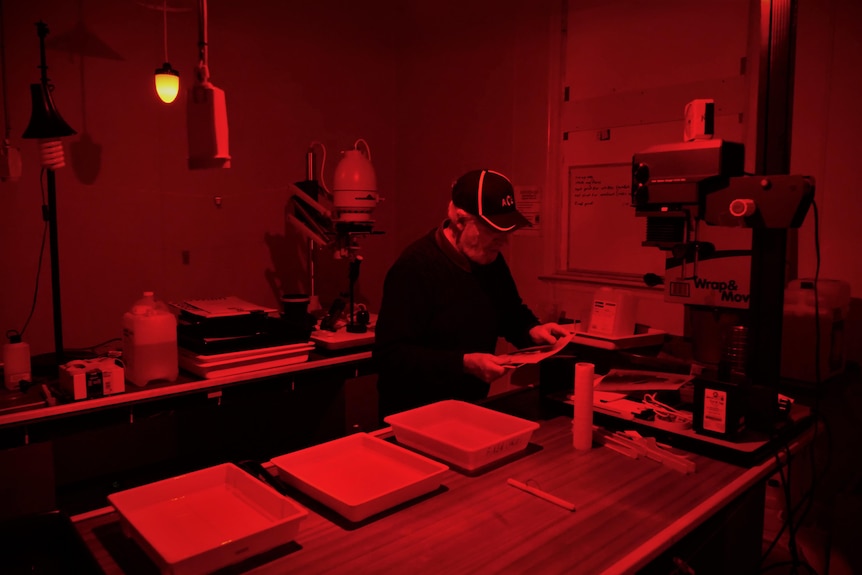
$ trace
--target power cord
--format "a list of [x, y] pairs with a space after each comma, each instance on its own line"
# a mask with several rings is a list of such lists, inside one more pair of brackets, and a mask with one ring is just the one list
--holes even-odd
[[[761, 566], [772, 551], [786, 529], [789, 530], [788, 550], [791, 554], [791, 561], [780, 562], [762, 568], [760, 573], [765, 573], [781, 566], [792, 566], [791, 573], [797, 573], [798, 568], [804, 568], [810, 573], [817, 573], [809, 564], [799, 558], [796, 537], [798, 529], [804, 522], [814, 505], [816, 491], [820, 478], [817, 472], [816, 452], [818, 431], [821, 421], [827, 433], [827, 460], [821, 473], [824, 477], [831, 464], [831, 451], [832, 439], [827, 420], [820, 412], [821, 372], [820, 352], [821, 346], [821, 336], [819, 294], [818, 289], [821, 259], [820, 243], [819, 214], [816, 202], [812, 201], [814, 220], [815, 273], [813, 285], [815, 328], [814, 364], [815, 376], [814, 400], [811, 414], [814, 420], [810, 452], [811, 486], [801, 497], [797, 505], [793, 507], [790, 486], [790, 450], [785, 446], [787, 457], [787, 478], [785, 479], [779, 456], [775, 454], [779, 462], [778, 470], [784, 489], [787, 517], [780, 530], [761, 557]], [[827, 537], [824, 564], [824, 575], [828, 575], [830, 550]]]
[[39, 253], [37, 269], [35, 281], [34, 294], [29, 313], [22, 328], [19, 333], [22, 338], [33, 316], [35, 310], [38, 297], [40, 279], [47, 235], [48, 231], [48, 219], [44, 186], [44, 177], [47, 169], [42, 168], [40, 176], [40, 186], [42, 194], [43, 206], [42, 204], [43, 228], [42, 239]]
[[[814, 215], [814, 231], [815, 253], [816, 258], [814, 284], [813, 285], [815, 314], [815, 355], [814, 359], [815, 371], [815, 382], [813, 414], [816, 422], [820, 414], [821, 370], [821, 330], [819, 300], [819, 294], [818, 290], [821, 259], [819, 233], [819, 212], [816, 202], [812, 201], [812, 207]], [[810, 490], [811, 494], [808, 505], [800, 518], [800, 522], [805, 518], [813, 505], [816, 482], [816, 476], [813, 476]], [[815, 451], [818, 427], [816, 424], [813, 431], [812, 444], [810, 454], [812, 469], [816, 467]]]
[[[320, 186], [324, 192], [327, 199], [331, 201], [332, 199], [332, 194], [325, 184], [325, 171], [326, 155], [327, 155], [325, 146], [321, 141], [314, 140], [309, 145], [309, 151], [313, 156], [313, 151], [315, 147], [319, 148], [321, 151], [321, 161], [318, 174]], [[314, 179], [314, 173], [309, 173], [311, 179]], [[309, 172], [313, 172], [313, 165], [312, 168]]]
[[115, 337], [98, 343], [93, 345], [79, 348], [67, 348], [66, 350], [68, 357], [76, 356], [80, 358], [114, 357], [115, 358], [119, 357], [121, 351], [108, 349], [100, 354], [99, 349], [122, 340], [120, 337]]
[[646, 393], [641, 401], [650, 408], [654, 412], [656, 419], [665, 422], [672, 424], [676, 424], [684, 428], [690, 428], [692, 423], [693, 418], [690, 412], [678, 410], [656, 399], [656, 393]]
[[[800, 497], [800, 501], [791, 507], [790, 501], [787, 497], [788, 490], [785, 490], [785, 506], [787, 510], [787, 517], [761, 557], [760, 565], [762, 565], [771, 553], [786, 530], [788, 529], [793, 518], [797, 516], [804, 505], [808, 505], [812, 493], [810, 489]], [[825, 476], [831, 466], [832, 456], [831, 448], [832, 444], [832, 439], [831, 430], [826, 419], [821, 417], [819, 422], [823, 424], [827, 439], [827, 459], [820, 473], [821, 478]], [[763, 567], [760, 572], [769, 571], [773, 566]], [[782, 464], [777, 453], [776, 458], [780, 469]], [[793, 563], [784, 561], [779, 565], [787, 565]], [[824, 571], [824, 575], [828, 572], [828, 562], [827, 567]], [[815, 482], [814, 477], [811, 482]], [[795, 546], [795, 539], [793, 543]]]
[[[806, 500], [810, 493], [804, 496], [795, 509], [792, 503], [791, 472], [791, 465], [792, 455], [788, 445], [784, 444], [785, 460], [782, 464], [779, 450], [775, 456], [785, 501], [786, 519], [766, 550], [761, 557], [759, 573], [767, 573], [781, 566], [792, 566], [791, 573], [796, 574], [798, 568], [803, 567], [812, 573], [817, 573], [808, 563], [800, 559], [797, 546], [796, 535], [799, 523], [794, 520], [799, 508]], [[763, 567], [763, 563], [773, 550], [785, 531], [789, 529], [788, 550], [791, 555], [791, 561], [783, 561]], [[787, 471], [786, 477], [784, 471], [785, 467]]]

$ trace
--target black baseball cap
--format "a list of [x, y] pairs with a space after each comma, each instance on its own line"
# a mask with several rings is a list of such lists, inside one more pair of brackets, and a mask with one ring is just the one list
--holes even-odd
[[460, 177], [452, 187], [452, 201], [455, 206], [462, 209], [471, 214], [479, 217], [494, 229], [501, 231], [513, 231], [518, 228], [533, 225], [516, 209], [514, 189], [509, 179], [501, 173], [489, 170], [473, 170]]

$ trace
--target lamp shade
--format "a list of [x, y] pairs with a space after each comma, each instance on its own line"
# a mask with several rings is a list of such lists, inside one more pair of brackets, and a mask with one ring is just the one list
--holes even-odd
[[48, 85], [42, 83], [30, 84], [32, 105], [32, 111], [30, 121], [22, 136], [26, 139], [57, 138], [76, 134], [77, 132], [64, 121], [55, 107]]
[[161, 68], [156, 69], [155, 74], [155, 85], [156, 91], [160, 99], [166, 103], [172, 103], [177, 97], [179, 90], [179, 73], [171, 67], [171, 65], [166, 61]]

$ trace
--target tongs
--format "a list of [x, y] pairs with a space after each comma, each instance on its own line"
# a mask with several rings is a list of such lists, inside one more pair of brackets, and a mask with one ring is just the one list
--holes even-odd
[[687, 474], [694, 473], [696, 469], [696, 463], [684, 455], [674, 454], [652, 437], [647, 438], [640, 435], [637, 431], [631, 430], [612, 432], [593, 425], [593, 436], [595, 440], [609, 448], [634, 459], [643, 456], [663, 464], [677, 471]]

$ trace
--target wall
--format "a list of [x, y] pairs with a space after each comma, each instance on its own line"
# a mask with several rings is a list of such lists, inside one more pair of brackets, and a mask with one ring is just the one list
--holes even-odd
[[[21, 182], [0, 184], [0, 329], [22, 328], [32, 301], [42, 229], [36, 143], [19, 138], [29, 115], [27, 84], [38, 80], [38, 41], [33, 24], [42, 17], [51, 27], [50, 41], [66, 37], [79, 22], [117, 54], [81, 55], [67, 45], [47, 50], [58, 109], [79, 134], [66, 139], [67, 156], [89, 139], [101, 146], [99, 170], [90, 184], [75, 162], [57, 173], [65, 334], [68, 347], [87, 346], [119, 335], [120, 316], [143, 289], [153, 289], [165, 300], [230, 293], [272, 305], [280, 291], [306, 289], [304, 245], [282, 219], [286, 200], [283, 184], [304, 178], [308, 143], [320, 139], [329, 150], [326, 179], [330, 182], [337, 153], [362, 136], [370, 144], [384, 202], [375, 210], [376, 229], [386, 233], [361, 241], [364, 256], [359, 295], [374, 308], [381, 295], [383, 274], [404, 246], [443, 219], [450, 183], [462, 172], [483, 164], [507, 172], [516, 184], [543, 190], [544, 220], [539, 230], [514, 235], [506, 254], [525, 300], [546, 319], [564, 308], [570, 316], [584, 317], [595, 284], [539, 280], [559, 269], [554, 198], [559, 189], [559, 110], [548, 109], [548, 95], [561, 93], [561, 0], [509, 2], [404, 2], [380, 0], [360, 4], [329, 1], [309, 3], [209, 0], [210, 62], [213, 82], [226, 91], [230, 118], [232, 169], [190, 173], [186, 168], [184, 108], [160, 104], [151, 91], [152, 70], [163, 62], [161, 13], [141, 2], [103, 0], [4, 2], [7, 88], [13, 144], [21, 147], [26, 169]], [[862, 51], [854, 31], [862, 17], [854, 0], [801, 0], [794, 121], [793, 170], [815, 175], [821, 216], [822, 276], [850, 280], [854, 294], [862, 293], [862, 270], [849, 247], [858, 243], [859, 204], [851, 183], [860, 145], [852, 130], [862, 123], [854, 98], [860, 89], [858, 73]], [[195, 63], [197, 31], [193, 0], [169, 1], [169, 59], [187, 83]], [[50, 283], [46, 253], [36, 310], [26, 336], [37, 353], [52, 350]], [[320, 253], [318, 289], [325, 304], [346, 287], [346, 264]], [[814, 274], [812, 217], [799, 234], [801, 275]], [[658, 325], [674, 312], [653, 293], [639, 320]], [[858, 359], [862, 337], [847, 337]], [[223, 208], [213, 206], [214, 196], [222, 197]], [[189, 265], [182, 264], [182, 251], [189, 251]]]
[[[862, 243], [862, 205], [856, 184], [859, 158], [862, 154], [859, 128], [862, 124], [862, 111], [858, 104], [858, 96], [862, 91], [862, 79], [858, 73], [862, 66], [862, 41], [858, 32], [862, 23], [862, 4], [853, 0], [800, 0], [794, 104], [791, 168], [794, 172], [813, 175], [816, 179], [816, 199], [820, 218], [819, 225], [820, 277], [844, 280], [850, 284], [853, 297], [846, 337], [849, 360], [862, 361], [862, 273], [857, 247]], [[817, 271], [817, 251], [815, 243], [815, 218], [810, 213], [799, 233], [800, 277], [813, 277]]]
[[[49, 26], [47, 61], [57, 109], [78, 134], [64, 139], [68, 166], [57, 171], [60, 272], [65, 342], [67, 348], [85, 347], [120, 336], [121, 316], [144, 289], [166, 300], [233, 294], [261, 304], [276, 305], [279, 293], [307, 290], [305, 244], [285, 222], [286, 184], [304, 179], [306, 151], [311, 141], [322, 141], [328, 152], [325, 175], [329, 185], [340, 152], [362, 137], [371, 147], [381, 195], [388, 198], [375, 213], [378, 230], [393, 230], [397, 163], [395, 103], [397, 99], [394, 37], [397, 2], [382, 0], [360, 3], [331, 1], [296, 3], [209, 1], [209, 60], [212, 83], [225, 91], [229, 118], [232, 167], [226, 170], [188, 171], [184, 94], [170, 107], [158, 101], [152, 86], [154, 69], [164, 61], [162, 20], [161, 1], [41, 0], [30, 2], [5, 2], [6, 87], [12, 143], [21, 148], [25, 170], [19, 182], [0, 184], [0, 275], [0, 329], [23, 329], [35, 289], [42, 234], [37, 148], [34, 141], [20, 139], [30, 115], [28, 84], [39, 81], [39, 45], [34, 23], [43, 19]], [[195, 0], [170, 0], [168, 19], [169, 60], [181, 74], [182, 87], [189, 87], [197, 57], [198, 26]], [[53, 350], [50, 274], [46, 247], [36, 308], [25, 336], [36, 354]], [[392, 244], [380, 235], [363, 243], [369, 254], [358, 284], [359, 300], [376, 301]], [[347, 264], [324, 252], [318, 255], [318, 293], [326, 304], [347, 288]]]
[[[862, 204], [857, 198], [854, 169], [862, 148], [855, 129], [862, 124], [862, 112], [856, 102], [862, 83], [856, 71], [862, 67], [862, 44], [857, 33], [862, 17], [862, 5], [851, 0], [798, 0], [797, 52], [792, 130], [791, 173], [811, 175], [816, 178], [816, 197], [820, 219], [820, 277], [848, 281], [855, 297], [852, 303], [847, 338], [849, 358], [858, 361], [862, 356], [862, 269], [852, 246], [860, 244], [859, 226]], [[633, 103], [645, 100], [654, 85], [671, 81], [692, 58], [689, 53], [665, 63], [664, 77], [648, 79], [654, 84], [640, 82], [631, 90], [629, 65], [610, 69], [595, 66], [596, 62], [631, 59], [630, 66], [636, 66], [643, 51], [633, 53], [626, 42], [612, 43], [634, 24], [637, 5], [627, 0], [617, 0], [618, 13], [627, 15], [617, 22], [589, 17], [598, 10], [607, 11], [607, 3], [579, 0], [568, 3], [571, 19], [573, 10], [594, 37], [611, 39], [606, 47], [613, 53], [584, 53], [581, 61], [572, 61], [572, 51], [562, 54], [564, 70], [599, 70], [600, 74], [584, 73], [576, 76], [580, 89], [607, 103], [595, 109], [625, 117], [625, 112], [613, 109], [608, 103]], [[550, 277], [545, 294], [548, 301], [567, 310], [570, 316], [588, 318], [591, 295], [597, 285], [588, 281], [566, 281], [550, 275], [565, 267], [565, 261], [546, 259], [546, 272]], [[665, 304], [661, 295], [645, 290], [637, 290], [641, 301], [638, 320], [677, 333], [683, 333], [684, 326], [678, 306]], [[814, 277], [817, 262], [814, 234], [814, 213], [812, 209], [798, 235], [800, 277]], [[609, 157], [602, 150], [606, 143], [595, 141], [581, 145], [579, 157], [596, 162], [620, 161], [620, 155]], [[623, 131], [657, 133], [664, 124], [622, 126]], [[754, 34], [754, 52], [749, 48], [749, 65], [756, 62], [757, 27], [749, 31]], [[601, 118], [590, 117], [594, 128], [601, 128]], [[654, 7], [667, 9], [676, 2], [670, 0]], [[565, 165], [567, 151], [565, 147], [557, 153]], [[760, 2], [751, 2], [752, 15], [756, 15]], [[565, 239], [561, 238], [554, 251], [561, 253]], [[643, 114], [643, 110], [635, 106], [629, 115]], [[614, 138], [621, 130], [609, 126]], [[753, 165], [749, 148], [746, 165]], [[711, 28], [704, 28], [704, 34], [717, 32]], [[559, 181], [556, 188], [563, 189], [565, 182]], [[745, 142], [752, 144], [750, 130]], [[719, 74], [715, 65], [709, 72]], [[556, 112], [566, 119], [564, 110]], [[755, 73], [749, 66], [748, 75]]]
[[[31, 112], [26, 84], [38, 81], [38, 41], [33, 23], [43, 18], [63, 46], [47, 50], [57, 109], [79, 134], [65, 139], [67, 158], [82, 150], [87, 159], [57, 171], [62, 301], [66, 348], [85, 347], [118, 336], [122, 314], [145, 288], [166, 300], [234, 294], [258, 303], [275, 305], [280, 292], [307, 290], [305, 244], [284, 221], [285, 183], [305, 178], [305, 151], [312, 141], [322, 141], [328, 149], [325, 178], [330, 185], [338, 153], [362, 136], [371, 146], [383, 201], [374, 213], [378, 235], [360, 240], [363, 261], [357, 296], [375, 309], [381, 296], [383, 275], [403, 247], [443, 219], [451, 182], [466, 170], [485, 165], [504, 171], [519, 185], [544, 186], [547, 156], [548, 25], [557, 1], [511, 3], [501, 10], [494, 2], [454, 2], [286, 3], [209, 1], [210, 66], [213, 83], [226, 91], [230, 127], [231, 169], [190, 172], [186, 167], [185, 112], [181, 96], [172, 107], [157, 102], [152, 90], [152, 70], [163, 62], [162, 14], [147, 2], [84, 0], [75, 4], [44, 0], [31, 3], [5, 3], [7, 81], [13, 143], [21, 148], [26, 167], [22, 179], [0, 187], [0, 232], [5, 249], [0, 257], [4, 280], [0, 286], [0, 327], [22, 329], [32, 300], [42, 229], [35, 142], [19, 139]], [[170, 0], [168, 22], [169, 58], [187, 87], [196, 59], [197, 26], [194, 0]], [[531, 304], [538, 305], [540, 261], [529, 255], [542, 251], [543, 236], [537, 233], [514, 238], [509, 252]], [[36, 310], [25, 335], [36, 354], [53, 350], [49, 269], [46, 252]], [[317, 289], [324, 307], [347, 288], [347, 266], [323, 251], [316, 256]], [[66, 40], [79, 23], [114, 52], [82, 57]], [[98, 163], [82, 143], [90, 141], [100, 148]]]
[[[551, 20], [561, 4], [556, 0], [526, 1], [502, 3], [486, 0], [468, 1], [406, 2], [398, 65], [398, 163], [399, 201], [395, 209], [398, 228], [396, 243], [401, 248], [438, 224], [445, 218], [452, 183], [464, 172], [485, 166], [507, 174], [516, 186], [540, 187], [545, 195], [555, 193], [546, 183], [548, 155], [548, 96], [550, 52], [554, 39]], [[542, 271], [542, 255], [549, 237], [544, 229], [514, 234], [504, 254], [513, 268], [523, 299], [536, 309], [543, 307], [544, 294], [538, 278]]]
[[[646, 237], [646, 219], [637, 217], [630, 205], [631, 158], [634, 153], [653, 145], [682, 141], [684, 105], [695, 98], [711, 97], [716, 100], [716, 135], [729, 140], [744, 141], [747, 116], [743, 114], [748, 92], [743, 63], [747, 54], [749, 0], [692, 3], [681, 0], [667, 0], [650, 5], [634, 2], [595, 2], [575, 0], [567, 3], [567, 27], [561, 56], [565, 94], [559, 96], [559, 173], [557, 186], [558, 256], [549, 272], [557, 272], [549, 285], [553, 301], [570, 316], [588, 322], [593, 293], [599, 285], [611, 283], [633, 291], [639, 301], [638, 321], [676, 334], [683, 331], [683, 307], [664, 303], [660, 289], [647, 289], [642, 279], [645, 273], [663, 274], [665, 252], [640, 245]], [[613, 186], [613, 195], [585, 196], [573, 202], [574, 196], [580, 196], [578, 178], [598, 178], [598, 186]], [[635, 51], [631, 40], [643, 35], [648, 32]]]

